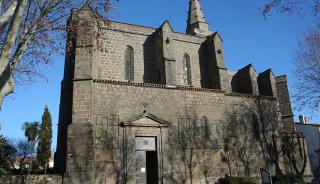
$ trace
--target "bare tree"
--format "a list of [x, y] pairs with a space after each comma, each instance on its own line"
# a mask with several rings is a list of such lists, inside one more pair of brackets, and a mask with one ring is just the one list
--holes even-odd
[[308, 14], [312, 15], [319, 16], [320, 6], [320, 1], [318, 0], [311, 0], [313, 1], [307, 0], [268, 0], [268, 3], [267, 3], [263, 6], [262, 11], [263, 15], [266, 16], [268, 15], [274, 10], [281, 13], [297, 14], [301, 16], [308, 15]]
[[15, 142], [15, 146], [17, 150], [16, 155], [16, 156], [18, 163], [17, 163], [19, 167], [20, 173], [24, 173], [24, 172], [27, 167], [27, 158], [31, 156], [32, 152], [32, 145], [26, 140], [20, 139], [16, 141]]
[[0, 3], [0, 108], [5, 97], [14, 91], [14, 79], [18, 79], [24, 81], [33, 81], [34, 77], [43, 76], [41, 70], [42, 67], [51, 63], [53, 53], [62, 53], [65, 47], [64, 41], [66, 36], [66, 22], [71, 9], [80, 7], [87, 3], [97, 12], [100, 22], [107, 19], [109, 15], [110, 5], [110, 0], [83, 0], [79, 1], [67, 0], [41, 0], [37, 1], [31, 0], [1, 0]]
[[12, 146], [14, 148], [15, 152], [12, 154], [11, 159], [11, 169], [18, 169], [20, 174], [21, 174], [25, 173], [26, 169], [27, 168], [29, 163], [28, 160], [32, 155], [32, 144], [25, 139], [9, 139], [8, 142], [8, 144]]
[[308, 107], [311, 110], [315, 111], [319, 110], [320, 98], [320, 33], [319, 24], [317, 26], [309, 29], [305, 34], [303, 39], [300, 43], [299, 48], [296, 52], [295, 69], [295, 73], [297, 80], [296, 89], [297, 87], [297, 92], [294, 97], [300, 109]]
[[[319, 58], [320, 44], [320, 39], [319, 24], [315, 24], [317, 25], [311, 28], [306, 31], [302, 40], [300, 41], [299, 46], [295, 54], [295, 67], [294, 74], [296, 77], [296, 87], [297, 91], [294, 96], [294, 99], [299, 110], [306, 109], [314, 112], [319, 110], [320, 94], [320, 62]], [[290, 15], [295, 15], [304, 16], [309, 15], [319, 17], [320, 7], [320, 0], [271, 0], [267, 3], [266, 3], [262, 9], [262, 13], [265, 17], [269, 15], [274, 11], [281, 13], [286, 13]]]

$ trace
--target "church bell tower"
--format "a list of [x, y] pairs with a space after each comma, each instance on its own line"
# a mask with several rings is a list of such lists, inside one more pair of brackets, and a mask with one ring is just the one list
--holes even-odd
[[187, 24], [187, 28], [186, 33], [189, 35], [204, 37], [205, 37], [211, 34], [210, 30], [209, 32], [209, 27], [207, 22], [204, 17], [202, 9], [201, 10], [200, 0], [190, 0], [189, 4], [189, 8]]

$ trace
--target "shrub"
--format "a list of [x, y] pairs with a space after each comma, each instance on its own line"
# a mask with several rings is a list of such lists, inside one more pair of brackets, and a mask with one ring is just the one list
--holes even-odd
[[278, 176], [273, 176], [272, 179], [274, 184], [303, 184], [305, 183], [302, 176], [292, 175], [276, 175]]
[[224, 178], [220, 178], [218, 182], [220, 184], [256, 184], [252, 179], [248, 178], [244, 178], [234, 177], [227, 176]]

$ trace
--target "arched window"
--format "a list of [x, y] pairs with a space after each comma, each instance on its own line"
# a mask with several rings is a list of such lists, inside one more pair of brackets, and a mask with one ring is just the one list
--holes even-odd
[[127, 46], [126, 50], [125, 51], [125, 80], [132, 81], [134, 80], [134, 55], [133, 48], [131, 46]]
[[191, 67], [190, 64], [190, 58], [188, 54], [185, 54], [182, 61], [182, 81], [184, 85], [192, 85]]

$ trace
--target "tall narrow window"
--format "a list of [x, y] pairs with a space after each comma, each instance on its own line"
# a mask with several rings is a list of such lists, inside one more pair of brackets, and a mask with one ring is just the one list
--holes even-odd
[[185, 54], [182, 61], [182, 81], [184, 85], [192, 85], [191, 67], [190, 66], [190, 57], [186, 54]]
[[125, 79], [129, 81], [133, 81], [134, 79], [134, 55], [133, 48], [131, 46], [127, 46], [125, 53]]

